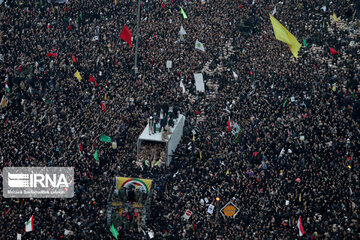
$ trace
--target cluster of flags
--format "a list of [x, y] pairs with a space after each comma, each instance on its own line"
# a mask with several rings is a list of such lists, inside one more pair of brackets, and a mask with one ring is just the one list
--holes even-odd
[[[111, 143], [111, 137], [104, 134], [101, 134], [100, 139], [101, 142], [104, 142]], [[98, 163], [99, 161], [99, 157], [98, 150], [95, 150], [94, 157], [94, 158]]]
[[[297, 40], [295, 36], [293, 35], [273, 16], [276, 12], [276, 7], [275, 5], [274, 9], [270, 15], [270, 20], [272, 24], [274, 32], [276, 39], [283, 42], [287, 44], [295, 58], [298, 58], [298, 52], [301, 47], [301, 45]], [[329, 48], [331, 55], [340, 54], [333, 48], [329, 47]], [[303, 38], [303, 45], [306, 49], [308, 47], [308, 43], [307, 43], [305, 38]], [[338, 21], [338, 19], [334, 11], [333, 16], [334, 21]], [[322, 8], [325, 12], [326, 10], [326, 5]]]
[[[82, 78], [82, 77], [79, 71], [77, 70], [74, 75], [75, 79], [76, 77], [78, 81], [81, 82]], [[96, 81], [95, 78], [90, 75], [89, 76], [89, 81], [94, 83], [95, 86], [99, 86], [98, 85]], [[101, 104], [102, 111], [106, 112], [105, 111], [105, 106], [103, 102]], [[107, 96], [105, 92], [104, 100], [107, 100]], [[73, 55], [73, 60], [76, 61], [74, 60], [75, 58]], [[106, 84], [105, 85], [106, 87]]]

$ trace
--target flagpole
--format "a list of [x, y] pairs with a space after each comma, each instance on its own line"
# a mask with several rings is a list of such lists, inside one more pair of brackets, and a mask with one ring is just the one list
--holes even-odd
[[135, 56], [135, 74], [139, 73], [138, 72], [137, 62], [138, 60], [138, 46], [139, 38], [138, 40], [139, 36], [139, 31], [140, 25], [139, 27], [140, 21], [140, 12], [141, 2], [142, 1], [138, 0], [137, 18], [137, 22], [136, 39]]

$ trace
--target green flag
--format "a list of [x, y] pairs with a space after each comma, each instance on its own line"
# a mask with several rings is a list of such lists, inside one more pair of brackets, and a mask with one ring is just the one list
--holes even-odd
[[94, 158], [98, 163], [99, 161], [98, 150], [96, 150], [94, 154]]
[[110, 231], [117, 240], [119, 234], [117, 230], [115, 228], [113, 224], [112, 225], [110, 229]]
[[303, 44], [306, 49], [308, 45], [304, 37], [303, 40]]
[[111, 140], [111, 137], [107, 136], [104, 134], [102, 134], [100, 138], [100, 141], [105, 142], [109, 142], [110, 144]]
[[283, 107], [285, 107], [287, 102], [287, 100], [285, 100], [284, 104], [283, 102]]
[[181, 14], [183, 15], [184, 19], [187, 19], [187, 16], [184, 10], [181, 8]]

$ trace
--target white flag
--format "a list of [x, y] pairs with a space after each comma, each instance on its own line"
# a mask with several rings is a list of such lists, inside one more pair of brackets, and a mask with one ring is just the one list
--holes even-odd
[[233, 75], [236, 80], [238, 77], [238, 76], [233, 70]]
[[194, 73], [195, 82], [196, 90], [197, 91], [201, 92], [205, 92], [205, 88], [203, 78], [203, 74], [201, 73]]
[[174, 179], [179, 172], [179, 169], [173, 176]]
[[187, 34], [182, 25], [179, 32], [179, 35], [186, 35]]
[[180, 87], [182, 88], [182, 92], [185, 93], [186, 91], [185, 87], [181, 79], [180, 82]]
[[150, 239], [154, 238], [154, 233], [151, 231], [149, 231], [148, 234]]
[[204, 52], [205, 52], [205, 49], [203, 43], [202, 43], [197, 40], [196, 39], [195, 48]]
[[282, 157], [285, 153], [285, 149], [283, 147], [282, 149], [278, 157], [278, 158]]
[[207, 211], [210, 215], [212, 215], [214, 210], [214, 205], [210, 204]]
[[321, 8], [325, 13], [327, 8], [326, 7], [326, 6], [324, 6]]
[[64, 231], [64, 235], [72, 235], [75, 233], [73, 231], [65, 229]]
[[17, 234], [17, 240], [21, 240], [22, 235], [18, 233]]
[[275, 5], [273, 12], [272, 10], [272, 15], [275, 15], [276, 11], [277, 13], [276, 7]]
[[25, 232], [28, 232], [33, 231], [33, 223], [34, 221], [33, 214], [30, 219], [25, 223]]

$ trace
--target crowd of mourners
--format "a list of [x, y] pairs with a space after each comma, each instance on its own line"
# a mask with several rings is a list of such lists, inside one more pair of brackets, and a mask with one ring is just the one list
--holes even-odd
[[[4, 0], [0, 6], [0, 97], [5, 96], [8, 101], [6, 106], [0, 108], [0, 167], [31, 166], [69, 166], [75, 169], [75, 196], [69, 199], [13, 199], [0, 197], [0, 239], [15, 239], [20, 232], [23, 239], [114, 239], [106, 222], [107, 201], [115, 176], [134, 177], [153, 179], [151, 213], [144, 229], [133, 228], [129, 231], [118, 227], [119, 239], [148, 239], [150, 231], [158, 239], [300, 239], [296, 221], [301, 217], [306, 239], [360, 239], [359, 204], [360, 103], [359, 2], [350, 0], [287, 0], [228, 0], [145, 0], [141, 3], [138, 54], [138, 75], [134, 70], [137, 0], [70, 0], [62, 4], [51, 1]], [[147, 167], [137, 163], [137, 141], [156, 105], [165, 103], [175, 107], [186, 117], [183, 136], [169, 167]], [[294, 58], [287, 45], [275, 39], [269, 16], [276, 6], [275, 16], [302, 44], [298, 59]], [[234, 218], [224, 217], [219, 210], [230, 201], [240, 210]], [[118, 37], [126, 24], [133, 36], [133, 47]], [[197, 92], [193, 73], [200, 73], [204, 75], [205, 92]], [[34, 231], [24, 233], [24, 223], [34, 214]], [[101, 133], [110, 136], [118, 147], [99, 141]], [[196, 39], [204, 44], [205, 52], [195, 49]], [[182, 217], [187, 209], [193, 213], [187, 221]], [[210, 203], [216, 207], [211, 215], [207, 211]], [[182, 25], [187, 34], [182, 37], [178, 34]], [[77, 71], [82, 75], [80, 81], [73, 75]], [[335, 49], [339, 53], [331, 55], [329, 48]], [[165, 67], [168, 60], [172, 61], [172, 68]], [[97, 149], [99, 162], [93, 158]], [[181, 7], [186, 14], [186, 20], [180, 12]]]

